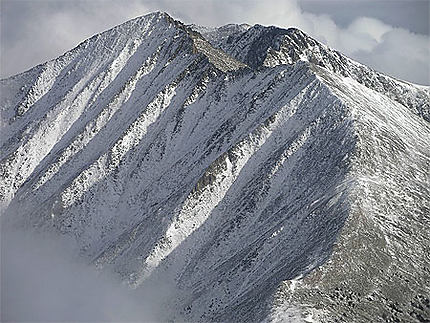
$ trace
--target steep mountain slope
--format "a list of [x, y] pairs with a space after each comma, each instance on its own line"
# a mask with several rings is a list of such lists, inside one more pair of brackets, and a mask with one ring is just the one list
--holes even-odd
[[215, 29], [186, 26], [163, 13], [154, 13], [131, 21], [93, 37], [61, 57], [1, 82], [1, 200], [5, 208], [1, 224], [58, 232], [74, 237], [80, 253], [98, 268], [116, 272], [132, 286], [144, 290], [162, 281], [173, 287], [164, 298], [168, 309], [159, 314], [160, 320], [213, 321], [256, 321], [313, 317], [325, 321], [365, 321], [372, 316], [377, 321], [425, 319], [429, 317], [429, 245], [426, 229], [429, 225], [430, 165], [429, 89], [397, 81], [354, 62], [296, 30], [283, 30], [272, 27], [232, 25]]
[[[319, 69], [318, 74], [339, 98], [351, 108], [358, 140], [352, 161], [350, 175], [356, 182], [348, 197], [350, 208], [347, 220], [329, 262], [298, 282], [286, 281], [279, 289], [276, 297], [281, 309], [287, 303], [303, 304], [317, 310], [312, 313], [322, 322], [349, 321], [425, 322], [429, 317], [430, 309], [428, 296], [430, 287], [428, 228], [430, 224], [430, 171], [429, 146], [430, 130], [429, 124], [416, 117], [406, 108], [348, 79], [344, 79]], [[276, 318], [276, 309], [272, 315]]]

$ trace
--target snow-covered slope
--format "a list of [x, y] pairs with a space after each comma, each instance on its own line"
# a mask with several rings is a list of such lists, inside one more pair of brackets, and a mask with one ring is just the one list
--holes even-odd
[[428, 249], [430, 143], [428, 89], [392, 79], [351, 60], [317, 42], [298, 30], [259, 26], [231, 25], [215, 29], [184, 25], [163, 13], [154, 13], [130, 21], [91, 38], [58, 58], [1, 82], [1, 199], [4, 209], [1, 224], [57, 232], [73, 237], [82, 255], [100, 269], [115, 271], [133, 287], [144, 289], [163, 280], [177, 290], [164, 298], [171, 310], [160, 313], [160, 320], [213, 321], [250, 321], [317, 318], [323, 321], [365, 321], [372, 316], [377, 321], [428, 318], [429, 268]]

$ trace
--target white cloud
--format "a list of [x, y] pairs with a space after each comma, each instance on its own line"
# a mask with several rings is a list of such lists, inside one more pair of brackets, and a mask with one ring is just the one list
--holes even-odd
[[379, 71], [398, 78], [420, 84], [429, 85], [430, 83], [429, 67], [430, 57], [430, 37], [413, 33], [405, 29], [392, 27], [376, 19], [365, 17], [360, 17], [351, 22], [346, 28], [341, 28], [337, 26], [331, 21], [323, 21], [326, 19], [315, 15], [311, 20], [315, 22], [314, 27], [309, 29], [303, 28], [308, 33], [332, 47], [344, 53], [350, 57]]
[[383, 35], [388, 32], [392, 30], [393, 28], [376, 19], [372, 18], [365, 17], [361, 17], [356, 19], [348, 26], [347, 30], [356, 34], [361, 34], [372, 37], [376, 41], [380, 42]]
[[415, 34], [403, 29], [393, 29], [383, 35], [375, 47], [368, 51], [364, 50], [359, 50], [354, 53], [354, 57], [361, 62], [370, 66], [374, 66], [381, 71], [405, 80], [412, 80], [419, 84], [430, 84], [430, 72], [429, 68], [430, 54], [429, 38], [422, 35]]

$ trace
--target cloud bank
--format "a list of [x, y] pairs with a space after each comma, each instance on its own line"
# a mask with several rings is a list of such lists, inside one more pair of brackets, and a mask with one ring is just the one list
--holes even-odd
[[1, 322], [124, 322], [128, 321], [139, 322], [149, 322], [164, 321], [163, 313], [165, 309], [163, 305], [170, 295], [174, 294], [172, 289], [163, 282], [157, 281], [157, 285], [143, 289], [133, 290], [120, 283], [118, 277], [110, 275], [105, 271], [102, 273], [85, 263], [77, 254], [71, 241], [65, 241], [57, 237], [18, 231], [2, 231], [1, 238]]
[[75, 46], [81, 41], [95, 34], [134, 17], [156, 10], [166, 11], [176, 18], [188, 23], [194, 23], [210, 26], [217, 26], [229, 23], [239, 23], [246, 22], [251, 24], [276, 25], [282, 27], [297, 27], [326, 44], [357, 60], [389, 75], [416, 83], [430, 85], [430, 40], [429, 36], [410, 32], [406, 29], [392, 26], [374, 18], [357, 15], [349, 24], [340, 27], [330, 15], [311, 13], [302, 10], [299, 2], [292, 0], [285, 1], [275, 0], [258, 1], [254, 0], [208, 0], [204, 1], [190, 0], [138, 0], [118, 1], [108, 0], [80, 1], [2, 1], [1, 38], [2, 43], [1, 68], [1, 77], [9, 76], [59, 55]]

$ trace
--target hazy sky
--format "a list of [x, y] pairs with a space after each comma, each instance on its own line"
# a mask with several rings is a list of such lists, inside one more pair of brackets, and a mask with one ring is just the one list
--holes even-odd
[[186, 23], [217, 26], [229, 23], [256, 23], [286, 27], [295, 26], [351, 57], [378, 70], [399, 78], [426, 85], [430, 84], [430, 75], [429, 0], [258, 0], [93, 0], [89, 1], [79, 0], [1, 0], [0, 34], [1, 38], [0, 77], [6, 77], [23, 71], [33, 66], [55, 57], [72, 48], [84, 39], [134, 17], [156, 10], [166, 11], [174, 17]]

